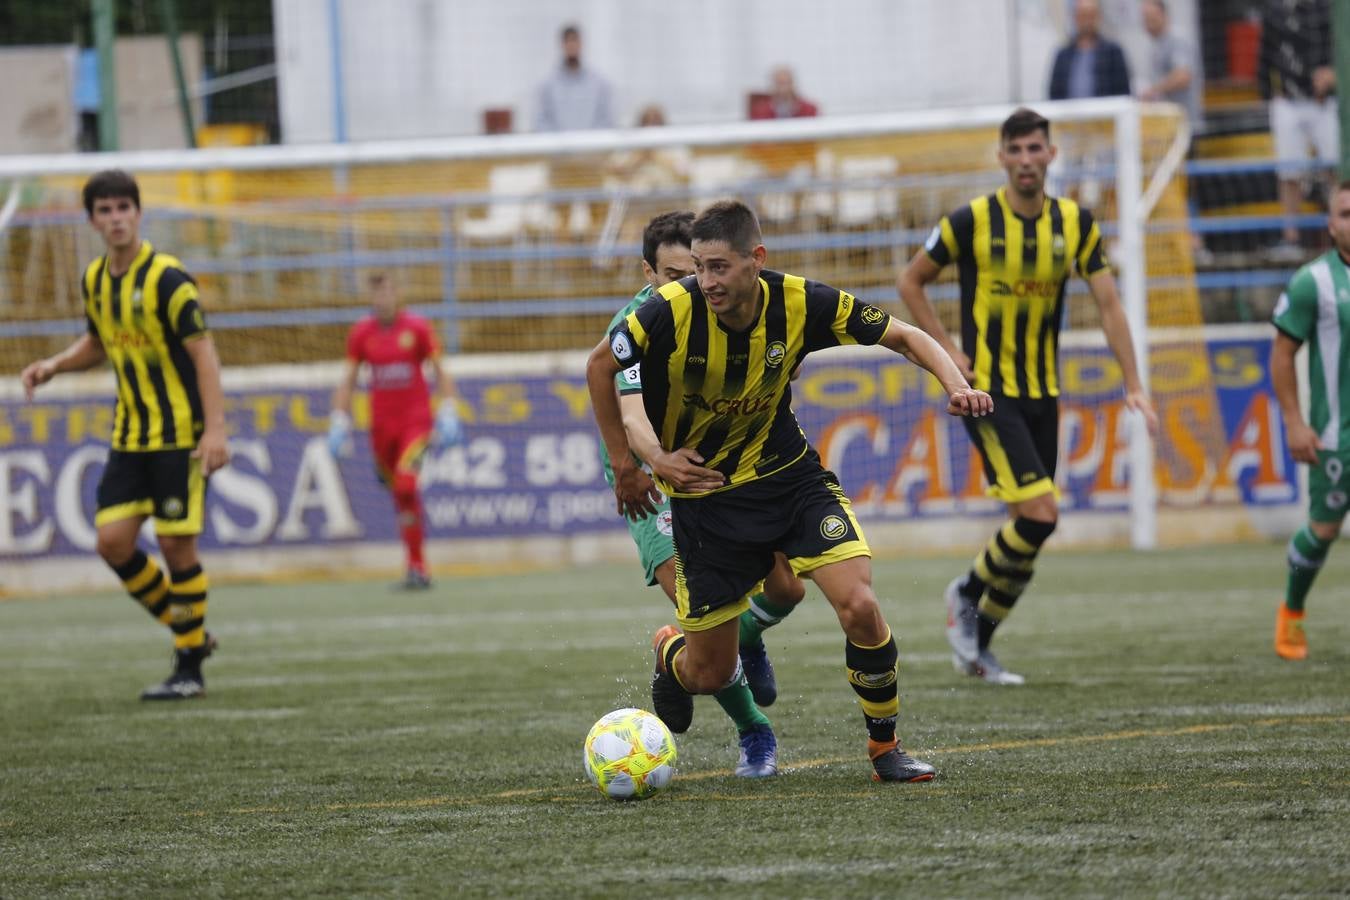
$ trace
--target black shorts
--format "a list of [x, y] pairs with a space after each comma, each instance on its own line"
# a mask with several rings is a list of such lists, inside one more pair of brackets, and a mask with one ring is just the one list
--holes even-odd
[[795, 571], [806, 573], [833, 562], [871, 554], [867, 542], [835, 475], [822, 467], [816, 453], [812, 451], [779, 473], [737, 487], [695, 498], [670, 498], [676, 566], [676, 603], [679, 622], [688, 631], [706, 630], [738, 616], [748, 606], [748, 598], [772, 569], [777, 551], [791, 559]]
[[156, 520], [155, 531], [161, 535], [198, 535], [203, 528], [206, 479], [202, 476], [200, 460], [191, 458], [191, 448], [158, 451], [131, 452], [112, 450], [97, 489], [96, 526], [136, 517], [153, 516]]
[[1030, 399], [994, 395], [994, 413], [980, 418], [964, 417], [963, 421], [972, 441], [980, 452], [988, 484], [988, 494], [1009, 503], [1022, 502], [1044, 494], [1056, 492], [1054, 481], [1058, 451], [1058, 399], [1053, 397]]

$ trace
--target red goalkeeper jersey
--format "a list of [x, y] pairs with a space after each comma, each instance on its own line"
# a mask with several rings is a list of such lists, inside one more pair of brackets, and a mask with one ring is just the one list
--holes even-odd
[[430, 393], [423, 372], [423, 362], [440, 354], [439, 344], [429, 323], [420, 317], [401, 310], [390, 325], [383, 325], [372, 315], [355, 323], [348, 336], [347, 355], [353, 362], [369, 364], [372, 417], [376, 425], [393, 423], [408, 424], [430, 423], [432, 418]]

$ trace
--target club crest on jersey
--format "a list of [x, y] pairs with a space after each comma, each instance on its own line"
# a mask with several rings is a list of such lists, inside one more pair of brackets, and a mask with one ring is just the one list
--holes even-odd
[[143, 304], [143, 291], [139, 288], [134, 290], [131, 296], [131, 303], [133, 307], [141, 307]]
[[766, 346], [765, 355], [765, 364], [772, 368], [776, 368], [780, 366], [786, 358], [787, 352], [786, 345], [780, 341], [773, 341]]
[[836, 540], [843, 537], [847, 533], [848, 527], [847, 523], [838, 515], [829, 515], [823, 519], [820, 525], [820, 532], [822, 536], [829, 540]]
[[616, 360], [622, 363], [631, 360], [633, 356], [633, 349], [626, 335], [621, 332], [615, 332], [611, 338], [611, 351]]
[[415, 335], [410, 331], [401, 331], [398, 337], [398, 344], [401, 350], [406, 350], [411, 349], [415, 342]]
[[866, 305], [862, 308], [861, 315], [862, 321], [866, 324], [871, 325], [875, 325], [884, 321], [888, 314], [876, 306]]
[[661, 534], [668, 537], [673, 535], [673, 528], [672, 515], [669, 510], [663, 510], [656, 515], [656, 527]]
[[1056, 257], [1061, 257], [1065, 255], [1066, 251], [1066, 242], [1063, 235], [1057, 234], [1053, 237], [1052, 244], [1052, 255]]
[[177, 497], [169, 497], [163, 503], [163, 511], [166, 517], [171, 518], [178, 518], [182, 516], [184, 511], [184, 505], [182, 500]]
[[1332, 510], [1338, 510], [1346, 506], [1348, 499], [1347, 494], [1342, 491], [1330, 491], [1326, 496], [1326, 506]]

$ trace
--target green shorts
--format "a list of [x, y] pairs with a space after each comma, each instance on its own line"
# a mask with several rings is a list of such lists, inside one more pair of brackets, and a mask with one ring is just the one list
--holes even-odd
[[638, 549], [640, 561], [645, 570], [648, 586], [657, 585], [655, 572], [660, 565], [674, 556], [673, 531], [669, 500], [664, 498], [657, 506], [657, 512], [637, 521], [626, 520], [629, 531]]
[[1339, 522], [1346, 516], [1350, 499], [1350, 450], [1341, 449], [1334, 451], [1323, 450], [1318, 452], [1318, 465], [1310, 466], [1309, 479], [1309, 519], [1315, 522]]

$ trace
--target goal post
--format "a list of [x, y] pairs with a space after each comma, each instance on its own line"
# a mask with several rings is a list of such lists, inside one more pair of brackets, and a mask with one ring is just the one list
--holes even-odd
[[[569, 360], [594, 345], [611, 315], [642, 283], [637, 263], [641, 227], [657, 212], [737, 195], [758, 209], [774, 267], [828, 282], [904, 315], [895, 293], [895, 276], [942, 214], [1004, 182], [995, 157], [998, 129], [1011, 105], [856, 116], [624, 130], [325, 145], [0, 158], [0, 192], [6, 217], [0, 230], [0, 366], [12, 374], [33, 357], [58, 349], [82, 328], [76, 272], [100, 250], [80, 208], [79, 186], [93, 170], [124, 167], [142, 181], [146, 237], [180, 257], [201, 284], [204, 306], [227, 368], [241, 372], [239, 402], [270, 410], [265, 385], [293, 380], [245, 373], [292, 371], [304, 386], [331, 375], [349, 325], [366, 312], [365, 273], [392, 270], [409, 304], [441, 329], [456, 366], [471, 366], [466, 425], [480, 428], [501, 465], [435, 459], [429, 471], [450, 489], [481, 490], [486, 505], [501, 484], [473, 484], [473, 471], [526, 482], [594, 440], [579, 372], [509, 378], [541, 357]], [[1214, 369], [1248, 360], [1261, 375], [1260, 348], [1247, 335], [1235, 343], [1203, 332], [1189, 238], [1181, 163], [1189, 135], [1176, 109], [1119, 99], [1036, 104], [1061, 151], [1050, 173], [1052, 193], [1072, 195], [1096, 214], [1108, 241], [1144, 378], [1151, 379], [1165, 425], [1156, 445], [1121, 407], [1118, 371], [1101, 341], [1096, 312], [1080, 279], [1072, 281], [1064, 334], [1066, 373], [1061, 475], [1065, 509], [1091, 538], [1148, 547], [1178, 539], [1158, 514], [1279, 500], [1287, 455], [1276, 443], [1262, 449], [1260, 479], [1252, 480], [1252, 447], [1233, 448], [1235, 428], [1266, 413], [1256, 380], [1230, 398]], [[839, 366], [830, 358], [793, 390], [811, 440], [833, 439], [846, 489], [862, 497], [870, 536], [916, 518], [927, 536], [953, 528], [952, 550], [986, 530], [997, 507], [982, 498], [961, 427], [932, 417], [936, 397], [923, 379], [863, 358]], [[513, 524], [512, 536], [553, 540], [622, 533], [618, 520], [568, 518], [604, 485], [563, 466], [532, 501], [558, 514]], [[62, 467], [51, 464], [48, 477], [23, 482], [13, 466], [0, 528], [0, 555], [9, 557], [3, 536], [30, 536]], [[259, 424], [249, 452], [270, 462], [304, 444], [325, 410], [319, 389], [296, 386], [284, 400], [296, 410], [289, 445], [262, 451], [270, 436]], [[44, 450], [35, 415], [5, 393], [2, 424], [13, 426], [8, 448], [34, 473]], [[344, 474], [354, 515], [384, 516], [387, 501], [373, 481]], [[960, 290], [948, 270], [930, 292], [946, 326], [957, 328]], [[473, 524], [455, 510], [437, 538], [453, 542]], [[97, 436], [88, 402], [77, 405], [81, 439]], [[866, 405], [870, 421], [848, 419], [844, 401]], [[250, 474], [233, 481], [227, 493], [242, 496]], [[93, 477], [80, 456], [79, 478]]]

